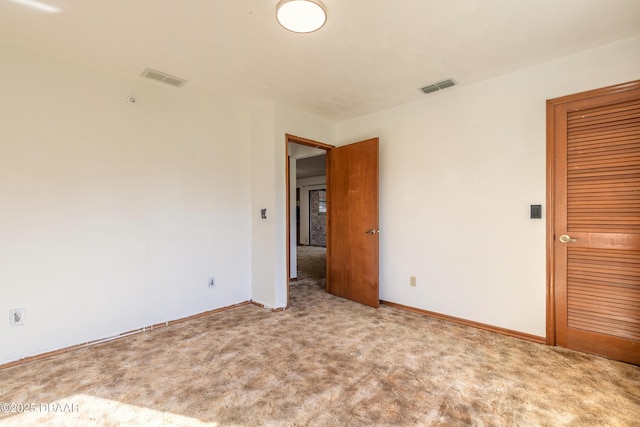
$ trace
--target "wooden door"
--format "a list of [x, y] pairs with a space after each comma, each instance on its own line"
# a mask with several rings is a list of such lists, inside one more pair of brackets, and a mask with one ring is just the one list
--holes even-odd
[[555, 299], [555, 338], [558, 345], [640, 365], [640, 81], [548, 101], [550, 196], [549, 241], [552, 289]]
[[378, 137], [353, 144], [331, 149], [327, 157], [328, 230], [327, 241], [327, 291], [335, 295], [377, 308], [379, 304], [378, 178]]

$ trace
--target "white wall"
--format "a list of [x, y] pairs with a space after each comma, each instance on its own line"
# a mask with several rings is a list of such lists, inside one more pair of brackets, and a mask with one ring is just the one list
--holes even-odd
[[[4, 83], [0, 100], [0, 202], [0, 320], [0, 363], [100, 338], [229, 305], [250, 299], [250, 192], [249, 167], [250, 115], [192, 94], [187, 87], [178, 89], [140, 78], [125, 79], [0, 44], [0, 78]], [[7, 323], [9, 309], [26, 308], [26, 325], [10, 328]], [[128, 105], [125, 99], [132, 93], [137, 97], [136, 105]], [[208, 277], [215, 276], [216, 287], [207, 289]]]
[[[252, 276], [252, 299], [269, 307], [275, 307], [276, 267], [276, 254], [275, 250], [276, 242], [275, 180], [276, 151], [275, 146], [275, 107], [272, 103], [251, 114], [251, 186], [252, 262], [251, 266]], [[267, 219], [261, 219], [261, 209], [267, 209]]]
[[[471, 86], [461, 86], [425, 97], [424, 101], [340, 123], [337, 128], [338, 145], [380, 136], [381, 299], [540, 336], [545, 336], [545, 220], [529, 219], [529, 205], [545, 203], [545, 100], [640, 78], [640, 39], [633, 39], [510, 74]], [[409, 278], [417, 275], [417, 288], [409, 287]]]
[[309, 245], [309, 191], [316, 190], [326, 189], [326, 176], [320, 176], [318, 177], [311, 177], [297, 180], [297, 188], [300, 188], [300, 217], [301, 221], [300, 228], [300, 243], [303, 245]]

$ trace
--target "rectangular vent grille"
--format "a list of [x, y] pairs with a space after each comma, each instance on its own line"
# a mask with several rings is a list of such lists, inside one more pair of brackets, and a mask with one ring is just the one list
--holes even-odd
[[421, 88], [420, 90], [426, 94], [432, 93], [437, 91], [451, 87], [456, 85], [456, 82], [452, 79], [446, 79], [448, 80], [441, 81]]
[[150, 79], [165, 83], [177, 87], [181, 87], [188, 82], [183, 79], [155, 70], [147, 68], [141, 74], [142, 77], [150, 78]]
[[431, 85], [427, 86], [420, 89], [426, 94], [432, 93], [441, 90], [435, 85]]

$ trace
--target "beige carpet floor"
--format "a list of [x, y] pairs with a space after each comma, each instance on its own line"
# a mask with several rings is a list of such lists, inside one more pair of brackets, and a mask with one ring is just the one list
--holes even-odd
[[250, 305], [0, 371], [0, 401], [34, 405], [28, 413], [0, 413], [0, 426], [88, 426], [93, 425], [220, 426], [403, 426], [407, 425], [550, 426], [640, 426], [640, 367], [566, 350], [540, 345], [384, 306], [376, 310], [328, 295], [317, 273], [325, 252], [320, 248], [302, 248], [300, 280], [290, 288], [291, 308], [278, 314]]

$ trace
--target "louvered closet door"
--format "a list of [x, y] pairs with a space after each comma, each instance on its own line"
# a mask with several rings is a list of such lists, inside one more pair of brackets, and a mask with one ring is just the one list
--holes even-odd
[[556, 341], [558, 345], [601, 355], [640, 365], [640, 90], [628, 90], [620, 93], [575, 101], [558, 106], [555, 112], [556, 136], [555, 236]]

